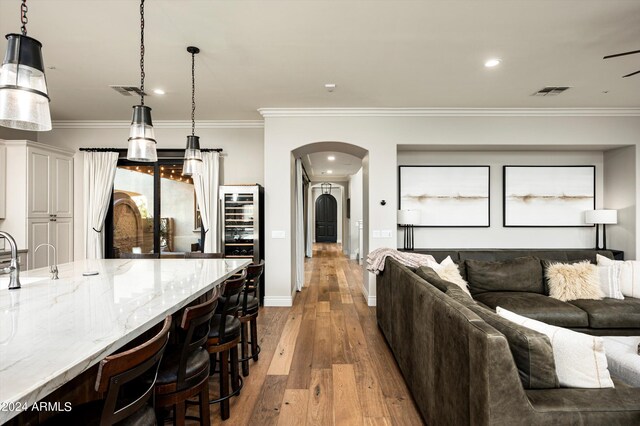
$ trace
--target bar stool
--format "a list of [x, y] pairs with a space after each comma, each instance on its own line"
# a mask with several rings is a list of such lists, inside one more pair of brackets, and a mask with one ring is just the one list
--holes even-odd
[[[242, 297], [241, 311], [238, 317], [241, 323], [241, 352], [240, 361], [242, 364], [242, 373], [245, 377], [249, 375], [249, 360], [258, 361], [258, 356], [261, 349], [258, 343], [257, 326], [257, 319], [259, 311], [259, 283], [264, 270], [264, 259], [258, 264], [252, 264], [247, 267], [247, 279], [244, 291]], [[248, 340], [248, 327], [250, 329], [251, 341]], [[249, 344], [251, 347], [251, 354], [247, 355]]]
[[70, 412], [58, 415], [45, 422], [46, 425], [93, 425], [108, 426], [122, 422], [126, 424], [145, 425], [156, 425], [156, 418], [153, 407], [149, 403], [153, 392], [159, 365], [167, 344], [171, 325], [170, 315], [164, 321], [159, 332], [149, 340], [135, 347], [120, 353], [108, 356], [100, 362], [95, 385], [96, 391], [105, 394], [105, 399], [94, 401], [74, 407]]
[[180, 322], [176, 325], [177, 343], [169, 344], [159, 369], [155, 387], [156, 409], [161, 420], [163, 412], [158, 408], [173, 407], [174, 425], [184, 425], [186, 416], [186, 400], [198, 395], [199, 415], [200, 424], [206, 426], [210, 425], [209, 398], [209, 354], [203, 347], [208, 338], [211, 321], [218, 302], [215, 297], [203, 303], [187, 307], [182, 314]]
[[[213, 317], [207, 343], [207, 349], [210, 355], [210, 361], [213, 366], [213, 375], [216, 371], [215, 365], [219, 362], [220, 388], [220, 394], [218, 399], [209, 400], [209, 404], [221, 403], [221, 417], [224, 421], [230, 417], [229, 398], [238, 394], [242, 387], [242, 381], [239, 374], [238, 344], [240, 340], [240, 321], [236, 318], [240, 305], [241, 300], [240, 295], [244, 288], [246, 277], [246, 272], [239, 277], [226, 280], [217, 313]], [[229, 392], [229, 374], [231, 374], [231, 383], [232, 393]]]
[[222, 253], [211, 253], [191, 252], [185, 252], [184, 258], [203, 258], [205, 259], [208, 258], [224, 258], [224, 254]]

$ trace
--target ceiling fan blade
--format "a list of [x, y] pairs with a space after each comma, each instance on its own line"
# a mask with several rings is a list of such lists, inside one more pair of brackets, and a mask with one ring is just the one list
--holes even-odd
[[604, 56], [603, 59], [607, 59], [617, 57], [634, 54], [639, 53], [640, 53], [640, 50], [637, 50], [633, 51], [615, 54]]
[[623, 76], [623, 78], [629, 77], [640, 73], [640, 70], [637, 71]]

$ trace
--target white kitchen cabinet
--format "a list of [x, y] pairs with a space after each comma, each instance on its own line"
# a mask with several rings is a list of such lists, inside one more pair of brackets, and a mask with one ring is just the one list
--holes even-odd
[[7, 176], [11, 176], [10, 187], [6, 194], [6, 219], [0, 222], [0, 229], [13, 235], [20, 249], [28, 248], [26, 270], [46, 266], [54, 252], [42, 249], [34, 256], [34, 250], [41, 243], [53, 244], [58, 252], [58, 264], [73, 261], [73, 152], [39, 143], [27, 141], [5, 141], [1, 144], [6, 150], [7, 165], [6, 170]]
[[29, 193], [27, 214], [30, 218], [55, 216], [68, 218], [73, 216], [73, 158], [68, 156], [38, 148], [28, 147], [27, 155], [28, 165], [28, 189]]
[[29, 250], [29, 254], [27, 264], [27, 269], [31, 269], [44, 267], [55, 262], [54, 254], [51, 248], [43, 247], [35, 254], [35, 249], [38, 245], [48, 243], [56, 247], [58, 264], [67, 263], [73, 261], [73, 220], [69, 218], [36, 218], [28, 220]]

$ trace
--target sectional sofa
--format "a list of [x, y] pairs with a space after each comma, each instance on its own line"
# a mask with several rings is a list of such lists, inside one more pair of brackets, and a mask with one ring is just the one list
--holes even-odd
[[[548, 297], [541, 294], [534, 296], [518, 295], [515, 290], [509, 307], [509, 295], [485, 297], [483, 302], [471, 299], [456, 286], [438, 279], [437, 274], [423, 274], [426, 279], [392, 259], [387, 259], [384, 272], [377, 279], [377, 314], [378, 324], [391, 348], [425, 422], [434, 425], [519, 425], [640, 425], [640, 389], [631, 387], [614, 378], [615, 388], [601, 389], [578, 389], [562, 388], [558, 385], [550, 342], [546, 336], [512, 323], [495, 314], [489, 305], [495, 303], [525, 315], [533, 315], [531, 298]], [[566, 260], [595, 259], [596, 250], [539, 251], [488, 250], [484, 251], [446, 251], [430, 252], [438, 261], [450, 255], [464, 269], [467, 260], [503, 260], [526, 256], [536, 256], [542, 259]], [[604, 323], [600, 311], [586, 310], [570, 304], [583, 312], [587, 322], [576, 323], [571, 328], [596, 334], [636, 333], [640, 326], [622, 327], [618, 322]], [[540, 301], [537, 318], [560, 324], [575, 320], [574, 314], [556, 315], [551, 306]], [[635, 314], [637, 300], [631, 300], [629, 311]], [[598, 253], [611, 257], [610, 251]]]

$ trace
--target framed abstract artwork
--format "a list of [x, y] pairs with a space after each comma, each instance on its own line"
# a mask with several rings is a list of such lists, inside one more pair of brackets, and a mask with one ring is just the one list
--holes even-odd
[[490, 203], [489, 166], [399, 166], [399, 210], [412, 209], [420, 210], [421, 219], [419, 224], [414, 226], [429, 227], [490, 227]]
[[595, 166], [503, 166], [503, 190], [504, 227], [575, 227], [594, 226], [585, 224], [584, 215], [585, 211], [595, 209]]

